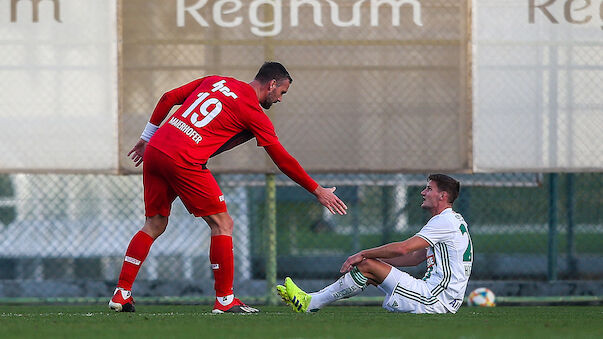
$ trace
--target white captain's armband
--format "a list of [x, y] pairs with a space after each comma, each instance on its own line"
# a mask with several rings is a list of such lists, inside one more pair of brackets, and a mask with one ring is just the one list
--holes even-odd
[[154, 134], [159, 127], [149, 122], [148, 122], [140, 138], [146, 141], [147, 143]]

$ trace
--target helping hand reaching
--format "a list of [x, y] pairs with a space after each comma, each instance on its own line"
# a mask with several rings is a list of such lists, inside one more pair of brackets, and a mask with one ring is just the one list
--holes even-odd
[[347, 207], [343, 201], [342, 201], [333, 193], [336, 189], [336, 187], [325, 188], [321, 186], [318, 186], [313, 193], [317, 198], [320, 203], [324, 206], [333, 214], [345, 215], [346, 213]]

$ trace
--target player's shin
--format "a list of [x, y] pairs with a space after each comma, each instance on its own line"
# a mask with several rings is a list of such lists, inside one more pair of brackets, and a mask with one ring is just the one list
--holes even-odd
[[130, 291], [142, 264], [146, 258], [149, 252], [154, 239], [144, 232], [139, 231], [132, 238], [126, 252], [123, 263], [118, 282], [117, 287], [122, 288], [125, 290]]
[[217, 300], [224, 305], [228, 305], [233, 299], [234, 258], [232, 237], [225, 235], [211, 236], [210, 253], [210, 260], [215, 281], [214, 288], [215, 288]]
[[312, 297], [308, 310], [315, 310], [323, 307], [338, 300], [354, 296], [362, 292], [366, 286], [368, 279], [359, 271], [357, 267], [355, 267], [350, 271], [345, 274], [332, 284], [315, 293], [309, 293]]

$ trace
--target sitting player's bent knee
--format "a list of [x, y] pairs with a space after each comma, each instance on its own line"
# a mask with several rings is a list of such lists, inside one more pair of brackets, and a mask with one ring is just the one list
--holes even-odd
[[365, 259], [356, 266], [362, 274], [369, 279], [378, 284], [380, 284], [387, 276], [392, 268], [391, 265], [385, 263], [379, 260], [373, 259]]
[[364, 259], [364, 260], [357, 264], [356, 266], [361, 273], [366, 274], [371, 274], [375, 266], [375, 264], [379, 261], [372, 259]]

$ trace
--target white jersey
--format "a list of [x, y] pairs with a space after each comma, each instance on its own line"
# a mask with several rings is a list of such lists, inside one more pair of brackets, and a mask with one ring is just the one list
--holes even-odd
[[432, 298], [436, 297], [450, 312], [455, 313], [461, 306], [471, 271], [473, 259], [473, 248], [467, 224], [461, 215], [449, 208], [432, 217], [428, 222], [416, 235], [426, 240], [430, 246], [427, 250], [427, 270], [423, 278], [432, 294]]

